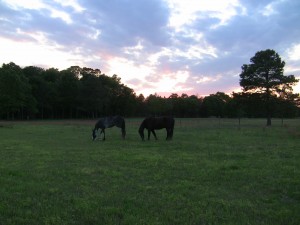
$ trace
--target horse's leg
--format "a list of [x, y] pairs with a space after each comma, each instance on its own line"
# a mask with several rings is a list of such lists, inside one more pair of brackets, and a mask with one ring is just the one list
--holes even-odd
[[121, 128], [122, 136], [123, 139], [125, 139], [125, 137], [126, 133], [125, 128]]
[[170, 136], [170, 132], [168, 128], [166, 128], [167, 135], [166, 140], [169, 140]]
[[92, 135], [93, 141], [97, 139], [98, 133], [98, 128], [94, 128], [92, 131]]
[[[100, 139], [101, 138], [102, 130], [102, 128], [99, 133], [99, 130], [97, 130], [97, 138]], [[99, 136], [98, 137], [98, 135], [99, 135]]]
[[126, 133], [125, 124], [125, 120], [121, 117], [116, 117], [113, 122], [114, 122], [114, 126], [119, 127], [117, 128], [121, 128], [122, 136], [123, 139], [125, 139]]
[[126, 133], [125, 125], [125, 121], [123, 119], [121, 128], [122, 132], [122, 138], [125, 139]]
[[106, 129], [102, 128], [101, 133], [103, 133], [103, 139], [101, 140], [105, 141], [105, 130]]
[[148, 140], [150, 140], [150, 136], [151, 130], [149, 129], [147, 129], [148, 133]]
[[155, 132], [154, 129], [152, 131], [153, 135], [155, 138], [156, 141], [157, 139], [157, 137]]

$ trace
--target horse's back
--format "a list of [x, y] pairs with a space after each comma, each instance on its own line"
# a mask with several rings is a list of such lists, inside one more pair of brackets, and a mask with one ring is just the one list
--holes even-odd
[[123, 117], [118, 115], [116, 116], [113, 117], [113, 118], [115, 126], [119, 127], [120, 128], [125, 128], [125, 121]]
[[174, 126], [175, 121], [173, 117], [147, 117], [143, 122], [147, 124], [148, 127], [154, 129], [173, 128]]
[[99, 119], [95, 125], [95, 128], [110, 128], [114, 126], [120, 127], [120, 128], [125, 126], [125, 121], [123, 117], [119, 116], [107, 116], [109, 117], [104, 117]]

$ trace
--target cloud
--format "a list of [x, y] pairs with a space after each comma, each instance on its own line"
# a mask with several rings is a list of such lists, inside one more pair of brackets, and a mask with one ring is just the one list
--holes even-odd
[[135, 46], [140, 40], [151, 43], [154, 45], [162, 46], [167, 43], [168, 35], [167, 27], [168, 17], [168, 8], [164, 5], [162, 1], [153, 0], [135, 1], [128, 2], [127, 0], [121, 0], [119, 1], [109, 1], [105, 2], [101, 1], [90, 1], [85, 5], [90, 9], [85, 12], [84, 16], [90, 18], [91, 21], [94, 21], [93, 27], [101, 30], [102, 34], [100, 40], [110, 45], [110, 47], [114, 47], [121, 48], [127, 46]]
[[242, 65], [250, 62], [250, 58], [258, 51], [270, 48], [278, 52], [286, 62], [286, 71], [299, 73], [299, 44], [300, 28], [298, 24], [300, 17], [299, 11], [300, 2], [295, 0], [214, 0], [210, 1], [178, 0], [130, 0], [93, 1], [71, 0], [62, 1], [30, 0], [25, 1], [11, 0], [1, 0], [0, 5], [0, 26], [1, 52], [0, 63], [6, 63], [10, 60], [22, 66], [33, 64], [64, 69], [70, 66], [75, 65], [97, 68], [109, 75], [117, 74], [123, 82], [133, 88], [138, 93], [182, 93], [206, 95], [219, 91], [230, 92], [239, 88], [239, 75]]

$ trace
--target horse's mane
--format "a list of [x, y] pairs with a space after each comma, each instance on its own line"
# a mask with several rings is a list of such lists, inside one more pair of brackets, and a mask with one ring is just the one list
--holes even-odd
[[144, 130], [146, 126], [144, 125], [148, 122], [149, 118], [150, 117], [148, 117], [144, 119], [140, 125], [139, 130], [139, 131], [143, 131]]

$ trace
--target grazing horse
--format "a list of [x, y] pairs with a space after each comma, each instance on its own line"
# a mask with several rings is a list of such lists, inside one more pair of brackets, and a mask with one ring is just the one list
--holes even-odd
[[119, 116], [109, 116], [111, 117], [106, 117], [99, 119], [97, 123], [96, 122], [95, 127], [92, 131], [92, 137], [94, 141], [97, 137], [98, 129], [101, 129], [100, 135], [100, 137], [103, 132], [103, 142], [105, 139], [105, 128], [110, 128], [114, 126], [121, 128], [122, 132], [122, 138], [125, 139], [126, 132], [125, 129], [125, 121], [123, 117]]
[[156, 140], [157, 140], [156, 132], [153, 130], [166, 128], [167, 134], [166, 140], [171, 140], [173, 136], [173, 133], [175, 121], [173, 117], [148, 117], [144, 119], [139, 128], [139, 133], [143, 141], [144, 141], [144, 129], [147, 129], [148, 131], [148, 140], [150, 140], [150, 135], [151, 131], [152, 133]]

